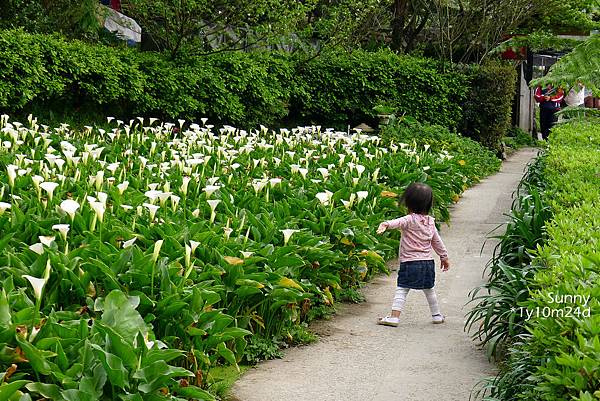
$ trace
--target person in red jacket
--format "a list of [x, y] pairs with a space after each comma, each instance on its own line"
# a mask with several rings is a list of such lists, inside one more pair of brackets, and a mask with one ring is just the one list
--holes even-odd
[[535, 98], [536, 102], [540, 103], [540, 122], [542, 137], [544, 140], [548, 138], [550, 131], [556, 120], [556, 112], [560, 110], [562, 101], [564, 97], [564, 91], [560, 87], [557, 89], [552, 86], [552, 84], [548, 84], [545, 89], [538, 85], [535, 91]]

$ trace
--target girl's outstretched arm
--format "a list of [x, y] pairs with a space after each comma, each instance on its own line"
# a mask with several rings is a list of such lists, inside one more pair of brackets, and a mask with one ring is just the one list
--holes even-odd
[[386, 230], [395, 229], [404, 229], [408, 223], [410, 216], [403, 216], [403, 217], [396, 219], [385, 221], [380, 224], [378, 228], [377, 233], [380, 234], [386, 231]]

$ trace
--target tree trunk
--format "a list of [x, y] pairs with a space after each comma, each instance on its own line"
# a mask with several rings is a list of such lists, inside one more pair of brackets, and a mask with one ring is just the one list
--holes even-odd
[[392, 31], [392, 39], [391, 46], [393, 50], [403, 51], [405, 46], [404, 43], [404, 36], [406, 20], [408, 15], [409, 0], [394, 0], [393, 7], [393, 17], [391, 25]]

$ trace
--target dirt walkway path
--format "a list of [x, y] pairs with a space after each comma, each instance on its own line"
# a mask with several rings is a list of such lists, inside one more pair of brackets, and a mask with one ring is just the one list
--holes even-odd
[[395, 274], [375, 278], [364, 291], [368, 302], [358, 305], [343, 305], [334, 319], [316, 324], [315, 329], [322, 337], [316, 344], [289, 350], [283, 359], [265, 362], [247, 372], [234, 386], [233, 397], [241, 401], [401, 401], [406, 400], [467, 401], [473, 387], [481, 378], [493, 374], [494, 368], [463, 331], [468, 294], [471, 289], [482, 283], [482, 271], [492, 252], [494, 243], [488, 242], [480, 255], [486, 235], [499, 224], [505, 222], [504, 214], [510, 210], [512, 193], [516, 188], [526, 165], [535, 154], [535, 150], [527, 149], [515, 154], [505, 162], [500, 172], [465, 192], [461, 200], [453, 209], [450, 227], [442, 226], [441, 235], [448, 249], [453, 268], [447, 273], [436, 272], [438, 298], [447, 320], [443, 325], [431, 325], [427, 303], [421, 291], [410, 292], [399, 328], [392, 328], [375, 325], [376, 317], [388, 313], [395, 286]]

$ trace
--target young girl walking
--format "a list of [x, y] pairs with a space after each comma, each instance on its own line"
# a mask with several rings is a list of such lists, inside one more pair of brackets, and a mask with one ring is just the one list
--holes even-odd
[[387, 230], [400, 229], [402, 233], [399, 254], [400, 266], [398, 270], [397, 287], [393, 301], [391, 314], [378, 320], [378, 324], [396, 327], [410, 289], [423, 290], [428, 302], [434, 324], [443, 323], [445, 319], [440, 310], [434, 288], [435, 280], [435, 265], [432, 255], [432, 249], [441, 257], [441, 270], [445, 272], [449, 269], [450, 265], [446, 248], [440, 237], [435, 225], [434, 218], [429, 215], [433, 202], [433, 195], [432, 190], [428, 185], [421, 183], [413, 183], [406, 189], [401, 199], [409, 211], [409, 215], [396, 219], [382, 222], [378, 228], [377, 233], [381, 234]]

